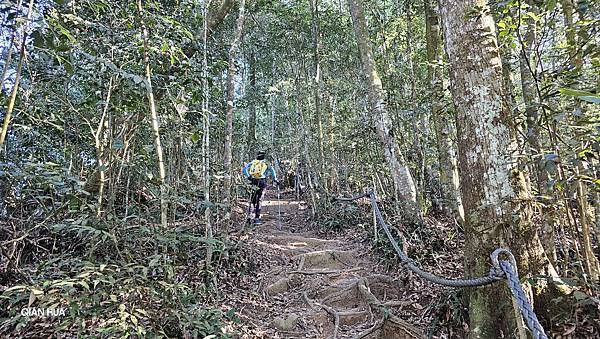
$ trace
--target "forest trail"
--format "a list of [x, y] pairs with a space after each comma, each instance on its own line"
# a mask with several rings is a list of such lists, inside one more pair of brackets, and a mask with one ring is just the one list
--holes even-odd
[[[235, 286], [235, 291], [241, 325], [242, 338], [369, 338], [410, 339], [423, 337], [420, 329], [394, 316], [394, 311], [413, 304], [410, 300], [403, 300], [402, 289], [406, 287], [398, 278], [377, 272], [383, 271], [369, 254], [369, 250], [359, 236], [336, 234], [334, 238], [326, 239], [307, 229], [306, 222], [310, 212], [307, 205], [287, 196], [278, 202], [276, 193], [268, 191], [265, 197], [263, 207], [264, 225], [248, 228], [242, 237], [253, 250], [252, 260], [258, 265], [252, 280], [247, 282], [249, 286]], [[277, 214], [281, 206], [281, 231], [277, 226]]]

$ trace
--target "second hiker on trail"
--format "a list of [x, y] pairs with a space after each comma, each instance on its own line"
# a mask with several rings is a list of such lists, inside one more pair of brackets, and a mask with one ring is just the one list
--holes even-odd
[[274, 183], [279, 185], [276, 173], [272, 166], [268, 164], [265, 160], [266, 153], [262, 151], [258, 153], [256, 158], [244, 166], [242, 172], [245, 177], [249, 180], [252, 185], [256, 187], [251, 196], [251, 203], [254, 207], [255, 218], [254, 221], [255, 224], [262, 224], [260, 217], [260, 213], [261, 209], [260, 205], [263, 194], [267, 184], [267, 179], [269, 175], [271, 175]]

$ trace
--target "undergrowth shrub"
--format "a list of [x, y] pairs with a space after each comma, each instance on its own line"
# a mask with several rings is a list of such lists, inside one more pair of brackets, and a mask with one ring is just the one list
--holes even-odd
[[427, 337], [431, 338], [441, 330], [444, 329], [449, 333], [450, 337], [465, 337], [464, 329], [468, 321], [468, 311], [463, 302], [465, 297], [463, 289], [452, 289], [445, 292], [437, 298], [432, 301], [428, 308], [427, 312], [429, 312], [433, 315], [433, 319], [427, 329]]
[[370, 205], [362, 205], [352, 202], [333, 202], [325, 205], [318, 209], [313, 219], [319, 230], [325, 232], [335, 232], [352, 227], [358, 224], [363, 224], [370, 221], [369, 216]]
[[[211, 292], [209, 281], [214, 274], [214, 270], [205, 267], [205, 255], [207, 246], [212, 246], [214, 255], [218, 256], [224, 250], [221, 242], [201, 236], [197, 227], [190, 228], [186, 226], [164, 229], [152, 226], [139, 219], [135, 225], [130, 220], [119, 223], [80, 218], [76, 220], [67, 220], [44, 229], [39, 235], [64, 243], [61, 251], [51, 251], [45, 258], [34, 265], [26, 265], [20, 269], [22, 275], [6, 288], [0, 297], [0, 336], [23, 337], [42, 337], [57, 333], [74, 335], [110, 337], [154, 336], [182, 337], [187, 335], [203, 337], [213, 335], [219, 338], [228, 337], [221, 328], [222, 311], [205, 307], [207, 298]], [[65, 316], [38, 317], [20, 313], [26, 308], [43, 309], [64, 309]]]

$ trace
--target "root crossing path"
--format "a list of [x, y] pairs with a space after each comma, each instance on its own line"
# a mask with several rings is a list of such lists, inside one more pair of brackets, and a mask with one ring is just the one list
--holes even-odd
[[[366, 230], [349, 231], [326, 239], [307, 229], [307, 220], [310, 213], [305, 203], [296, 201], [285, 195], [279, 204], [275, 193], [270, 191], [265, 198], [263, 206], [263, 225], [248, 227], [241, 233], [240, 238], [249, 251], [248, 259], [257, 266], [242, 286], [230, 286], [233, 296], [228, 306], [235, 307], [240, 320], [241, 338], [371, 338], [410, 339], [423, 337], [421, 329], [395, 315], [402, 308], [411, 306], [411, 300], [402, 300], [404, 285], [399, 278], [376, 272], [382, 271], [371, 255], [365, 238]], [[281, 231], [277, 226], [277, 212], [281, 208]]]

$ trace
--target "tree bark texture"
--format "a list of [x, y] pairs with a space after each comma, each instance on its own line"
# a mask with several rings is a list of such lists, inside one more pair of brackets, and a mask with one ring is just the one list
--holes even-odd
[[235, 33], [229, 51], [228, 60], [227, 83], [226, 123], [224, 150], [224, 166], [226, 173], [224, 183], [224, 202], [228, 205], [231, 201], [231, 188], [233, 168], [232, 167], [232, 152], [233, 122], [235, 87], [235, 79], [236, 69], [235, 60], [238, 48], [242, 35], [244, 22], [245, 8], [245, 0], [240, 0], [239, 11]]
[[[204, 211], [205, 225], [205, 237], [212, 238], [214, 233], [212, 223], [212, 211], [210, 207], [211, 170], [210, 165], [210, 133], [211, 121], [210, 117], [211, 113], [209, 109], [209, 101], [210, 97], [209, 92], [208, 77], [209, 73], [208, 68], [208, 40], [209, 30], [208, 23], [205, 19], [203, 26], [203, 45], [202, 68], [202, 101], [203, 123], [202, 156], [202, 172], [204, 201], [205, 207]], [[206, 251], [206, 260], [205, 258], [206, 267], [210, 268], [212, 264], [213, 244], [208, 244]], [[203, 3], [203, 16], [208, 18], [208, 9], [211, 1], [209, 0]]]
[[[22, 38], [19, 51], [19, 58], [15, 78], [5, 115], [2, 127], [0, 131], [0, 150], [3, 146], [8, 132], [10, 122], [14, 108], [21, 78], [21, 74], [25, 57], [25, 47], [28, 34], [27, 35], [28, 24], [31, 20], [33, 9], [34, 1], [30, 0], [28, 8], [27, 20], [21, 25], [22, 29]], [[2, 85], [4, 80], [4, 73], [2, 79]], [[10, 53], [7, 58], [7, 60], [10, 56]]]
[[207, 25], [206, 30], [207, 28], [207, 37], [209, 37], [212, 33], [221, 23], [229, 13], [235, 4], [235, 0], [223, 0], [223, 1], [217, 10], [213, 13], [209, 13], [208, 18]]
[[[313, 88], [315, 111], [315, 116], [317, 124], [317, 134], [318, 138], [320, 174], [322, 175], [326, 172], [324, 171], [325, 163], [324, 139], [323, 124], [323, 119], [321, 109], [321, 73], [320, 50], [320, 38], [319, 19], [318, 0], [310, 0], [311, 13], [312, 17], [313, 53], [313, 65], [314, 69]], [[327, 180], [321, 180], [326, 184]]]
[[163, 149], [160, 136], [160, 126], [151, 79], [152, 71], [151, 73], [150, 60], [148, 50], [149, 46], [148, 45], [149, 36], [148, 29], [144, 21], [143, 14], [143, 9], [141, 0], [138, 0], [137, 4], [139, 13], [142, 21], [142, 35], [144, 47], [143, 58], [144, 56], [145, 72], [146, 77], [145, 81], [147, 98], [148, 98], [151, 120], [151, 126], [153, 133], [155, 149], [156, 149], [159, 173], [160, 197], [161, 222], [161, 226], [167, 228], [167, 223], [168, 205], [167, 198], [166, 173], [163, 155]]
[[[379, 77], [372, 50], [371, 43], [369, 40], [365, 16], [361, 0], [349, 0], [350, 10], [364, 74], [367, 82], [369, 99], [377, 133], [384, 150], [385, 159], [389, 166], [396, 190], [400, 199], [416, 205], [416, 188], [411, 174], [401, 154], [392, 129], [392, 125], [386, 105], [385, 100], [385, 94], [380, 77]], [[408, 213], [416, 215], [418, 213], [416, 210]]]
[[450, 114], [444, 109], [443, 104], [444, 93], [443, 84], [443, 68], [441, 37], [437, 1], [425, 0], [426, 22], [427, 53], [428, 63], [428, 78], [432, 92], [431, 99], [431, 112], [436, 138], [438, 149], [439, 172], [443, 199], [445, 208], [449, 207], [454, 216], [462, 223], [464, 220], [464, 211], [460, 195], [458, 167], [458, 161], [456, 151], [456, 146], [453, 140], [455, 133], [455, 123], [451, 118]]
[[[504, 104], [502, 66], [496, 38], [495, 25], [484, 0], [441, 0], [440, 5], [446, 50], [449, 60], [452, 95], [457, 111], [457, 119], [461, 190], [465, 213], [465, 230], [466, 236], [465, 263], [468, 276], [485, 276], [489, 270], [489, 253], [509, 241], [514, 217], [511, 202], [517, 197], [511, 183], [509, 151], [510, 135], [508, 121], [510, 114]], [[509, 296], [497, 286], [473, 289], [469, 296], [470, 324], [470, 338], [497, 338], [512, 332], [515, 324]], [[516, 218], [521, 222], [527, 223], [527, 215], [515, 209]]]
[[[256, 102], [251, 102], [249, 106], [248, 127], [247, 137], [246, 142], [248, 149], [248, 158], [249, 158], [255, 155], [256, 149]], [[253, 54], [251, 54], [248, 62], [249, 66], [249, 71], [250, 93], [256, 93], [257, 88], [256, 85], [256, 61]]]

